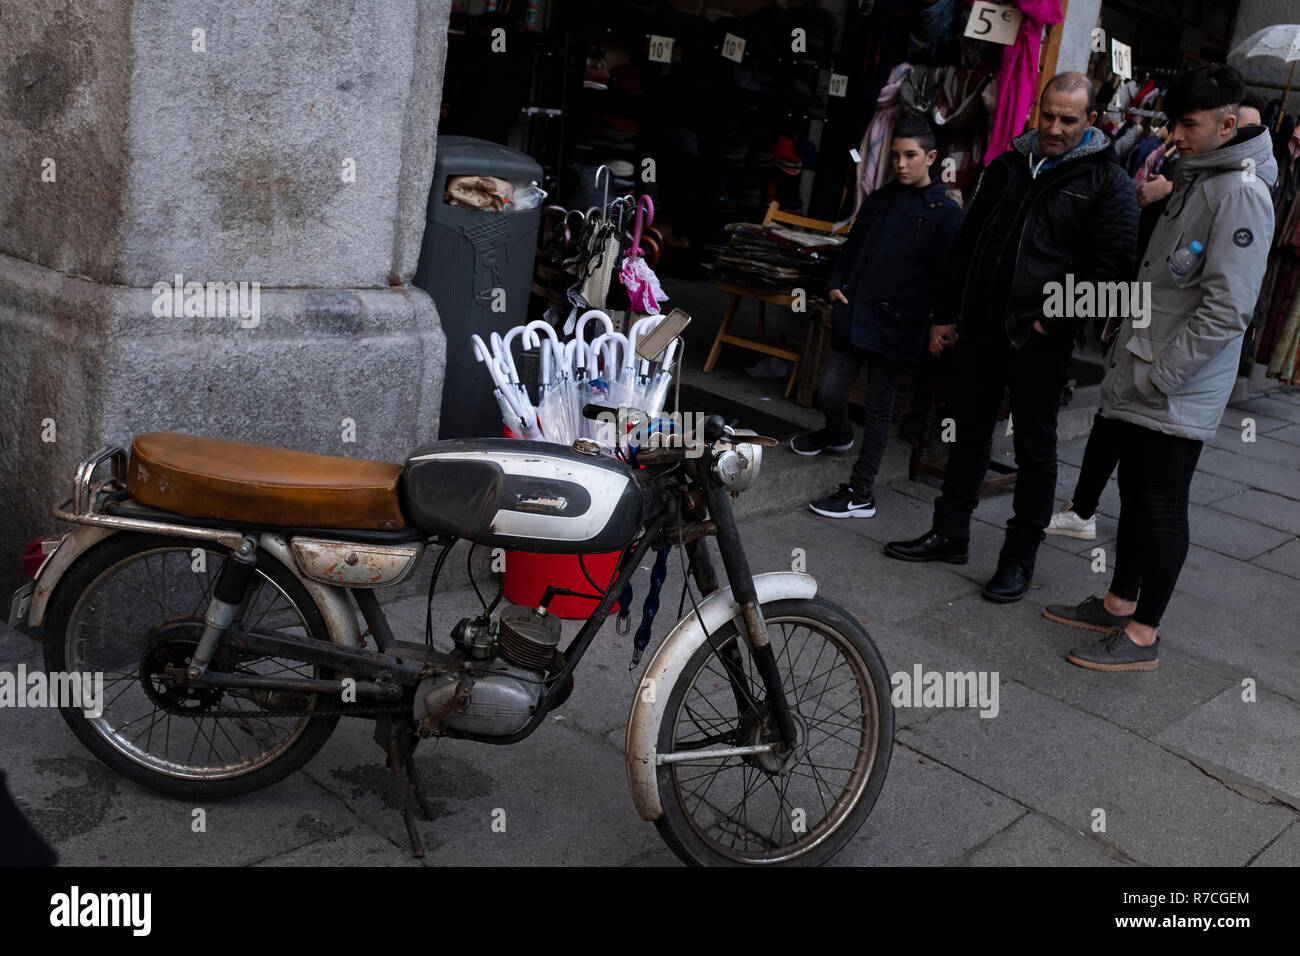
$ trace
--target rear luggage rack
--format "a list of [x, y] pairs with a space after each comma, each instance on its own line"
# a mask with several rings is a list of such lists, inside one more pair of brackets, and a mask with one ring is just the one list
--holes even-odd
[[[105, 514], [103, 510], [107, 502], [125, 497], [128, 459], [126, 450], [120, 446], [109, 446], [81, 462], [76, 473], [72, 498], [54, 507], [51, 512], [55, 518], [67, 522], [110, 528], [114, 530], [135, 531], [211, 540], [236, 549], [242, 544], [243, 536], [240, 532], [228, 529], [218, 529]], [[94, 475], [106, 461], [110, 464], [110, 476], [94, 482]]]

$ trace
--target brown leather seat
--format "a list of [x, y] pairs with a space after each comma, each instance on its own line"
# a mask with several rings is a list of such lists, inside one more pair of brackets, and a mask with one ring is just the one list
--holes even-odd
[[167, 432], [142, 434], [133, 438], [126, 489], [138, 503], [183, 515], [277, 526], [374, 530], [396, 530], [405, 526], [396, 486], [404, 468], [400, 464], [313, 454], [267, 446]]

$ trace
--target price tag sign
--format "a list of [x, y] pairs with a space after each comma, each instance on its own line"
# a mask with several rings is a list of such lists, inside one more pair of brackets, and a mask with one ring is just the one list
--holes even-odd
[[1132, 78], [1131, 53], [1131, 47], [1112, 38], [1112, 73], [1126, 80]]
[[831, 73], [829, 87], [829, 96], [845, 97], [847, 92], [848, 76]]
[[1001, 5], [980, 0], [976, 0], [972, 7], [971, 12], [964, 35], [976, 39], [1006, 45], [1015, 44], [1023, 16], [1021, 9], [1013, 5]]
[[649, 41], [649, 48], [648, 59], [653, 62], [671, 63], [674, 42], [674, 38], [651, 35]]
[[734, 61], [738, 63], [742, 62], [746, 41], [744, 38], [728, 33], [725, 36], [721, 52], [723, 57]]

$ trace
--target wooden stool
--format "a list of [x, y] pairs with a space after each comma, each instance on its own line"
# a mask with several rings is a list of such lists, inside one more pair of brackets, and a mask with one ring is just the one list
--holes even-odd
[[[706, 374], [713, 369], [724, 343], [775, 356], [794, 363], [784, 395], [788, 398], [794, 386], [801, 362], [813, 348], [819, 360], [824, 334], [825, 316], [819, 314], [817, 320], [809, 322], [805, 329], [801, 349], [797, 351], [770, 344], [766, 339], [765, 305], [771, 303], [788, 309], [795, 301], [793, 296], [756, 290], [729, 281], [717, 281], [717, 288], [733, 294], [732, 301], [723, 317], [703, 369]], [[832, 235], [836, 232], [834, 223], [779, 211], [779, 203], [772, 201], [761, 224], [782, 223]], [[736, 335], [729, 330], [742, 300], [747, 297], [757, 300], [759, 324], [758, 339], [750, 339]], [[807, 387], [809, 405], [816, 374], [814, 369], [812, 384]], [[809, 306], [817, 306], [809, 296]], [[800, 396], [806, 390], [801, 385]]]

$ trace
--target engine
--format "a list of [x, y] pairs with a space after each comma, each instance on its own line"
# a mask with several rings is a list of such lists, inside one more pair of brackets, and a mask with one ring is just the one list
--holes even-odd
[[415, 695], [414, 715], [423, 735], [446, 729], [483, 736], [507, 736], [526, 727], [546, 690], [546, 676], [564, 666], [558, 648], [563, 628], [558, 618], [524, 606], [508, 605], [494, 621], [484, 617], [461, 620], [451, 632], [457, 655], [464, 662], [460, 673], [443, 673], [421, 681]]

